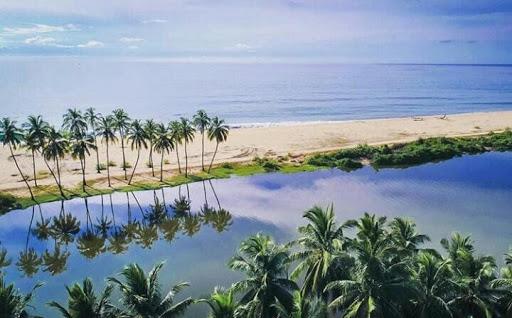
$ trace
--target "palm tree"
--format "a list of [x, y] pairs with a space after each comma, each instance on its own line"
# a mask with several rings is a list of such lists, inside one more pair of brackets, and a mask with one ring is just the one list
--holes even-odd
[[[502, 292], [502, 294], [499, 298], [499, 303], [502, 308], [502, 312], [504, 313], [504, 317], [512, 317], [512, 267], [506, 257], [507, 266], [501, 269], [501, 277], [496, 279], [491, 282], [490, 287]], [[507, 255], [508, 258], [510, 255], [510, 251]]]
[[82, 173], [82, 178], [83, 180], [82, 185], [82, 189], [85, 193], [86, 181], [85, 175], [86, 161], [86, 155], [90, 157], [90, 149], [97, 150], [95, 143], [95, 138], [90, 135], [84, 135], [76, 135], [71, 146], [71, 153], [74, 159], [78, 158], [80, 161]]
[[80, 110], [74, 109], [69, 108], [63, 116], [63, 123], [62, 127], [68, 129], [71, 133], [72, 137], [79, 136], [86, 133], [87, 129], [87, 123], [83, 115]]
[[187, 119], [183, 117], [180, 118], [181, 133], [181, 137], [182, 137], [184, 142], [185, 160], [185, 177], [188, 177], [188, 159], [187, 148], [187, 144], [192, 142], [194, 138], [194, 134], [195, 130], [191, 122]]
[[138, 317], [159, 318], [168, 318], [177, 317], [185, 312], [188, 307], [195, 302], [190, 297], [174, 305], [174, 299], [175, 295], [188, 286], [188, 283], [181, 283], [173, 286], [166, 296], [162, 295], [158, 279], [158, 275], [163, 266], [163, 263], [159, 263], [146, 275], [143, 269], [137, 264], [132, 264], [125, 267], [121, 273], [124, 278], [125, 282], [122, 282], [116, 278], [112, 277], [107, 279], [119, 287], [124, 305], [132, 316]]
[[201, 133], [202, 143], [202, 170], [205, 171], [204, 162], [204, 142], [205, 132], [207, 129], [210, 123], [210, 119], [207, 114], [206, 111], [202, 110], [198, 110], [196, 114], [194, 115], [193, 119], [193, 123], [198, 131]]
[[287, 309], [278, 302], [275, 306], [278, 312], [280, 318], [328, 318], [327, 308], [326, 304], [319, 298], [315, 297], [312, 298], [304, 297], [302, 293], [296, 290], [293, 294], [293, 307], [291, 311]]
[[210, 125], [208, 129], [208, 136], [209, 140], [215, 139], [216, 143], [215, 151], [208, 169], [208, 173], [209, 173], [213, 164], [218, 148], [219, 144], [226, 141], [229, 133], [229, 126], [225, 125], [224, 120], [219, 119], [218, 117], [214, 117], [211, 121]]
[[10, 266], [12, 262], [12, 260], [8, 257], [7, 252], [8, 254], [7, 249], [3, 248], [0, 248], [0, 271], [4, 268]]
[[125, 135], [127, 131], [130, 126], [130, 119], [128, 115], [124, 110], [119, 108], [113, 111], [113, 125], [115, 129], [119, 132], [121, 140], [121, 144], [123, 160], [123, 169], [125, 173], [125, 180], [127, 180], [127, 173], [124, 146], [124, 141]]
[[70, 255], [70, 251], [62, 251], [59, 245], [57, 243], [52, 253], [47, 250], [43, 253], [42, 258], [43, 264], [45, 267], [42, 271], [48, 272], [52, 275], [60, 274], [66, 270], [67, 262]]
[[208, 299], [201, 299], [197, 302], [204, 302], [210, 307], [210, 311], [209, 318], [235, 318], [235, 311], [237, 307], [237, 303], [234, 296], [234, 291], [231, 289], [226, 289], [219, 287], [215, 287], [213, 292]]
[[140, 151], [143, 146], [146, 150], [148, 146], [147, 143], [147, 136], [145, 131], [140, 121], [141, 120], [134, 120], [132, 123], [130, 128], [128, 132], [128, 140], [131, 141], [131, 149], [137, 149], [137, 158], [130, 178], [128, 183], [130, 185], [137, 167], [140, 156]]
[[301, 274], [305, 272], [304, 282], [301, 290], [303, 295], [307, 294], [321, 296], [326, 285], [333, 280], [348, 278], [347, 270], [351, 267], [353, 262], [344, 250], [344, 240], [343, 231], [341, 226], [337, 226], [332, 204], [324, 210], [320, 207], [316, 206], [304, 213], [303, 217], [309, 221], [308, 225], [298, 228], [301, 235], [297, 241], [303, 249], [292, 255], [292, 259], [300, 262], [292, 273], [291, 278], [297, 278]]
[[36, 284], [28, 294], [24, 295], [20, 293], [20, 291], [15, 288], [14, 284], [7, 285], [3, 275], [0, 274], [0, 317], [21, 318], [30, 317], [26, 310], [32, 300], [34, 293], [36, 289], [43, 285], [40, 283]]
[[112, 116], [101, 117], [97, 127], [98, 136], [100, 136], [102, 141], [106, 146], [106, 153], [107, 163], [106, 163], [108, 182], [108, 186], [111, 187], [110, 174], [109, 144], [113, 144], [117, 142], [117, 138], [115, 134], [115, 130], [114, 119]]
[[15, 164], [22, 179], [25, 183], [29, 191], [32, 200], [35, 200], [32, 190], [28, 182], [26, 177], [21, 170], [13, 151], [18, 146], [19, 146], [23, 139], [23, 133], [21, 129], [16, 126], [16, 122], [11, 120], [8, 118], [3, 118], [0, 122], [0, 141], [2, 142], [3, 146], [8, 145], [12, 158]]
[[431, 239], [426, 235], [417, 233], [416, 229], [416, 225], [413, 221], [403, 218], [398, 217], [390, 222], [389, 226], [391, 230], [390, 236], [395, 246], [398, 250], [397, 252], [397, 256], [402, 257], [410, 257], [414, 255], [418, 252], [418, 246], [427, 242]]
[[298, 289], [296, 283], [287, 277], [288, 265], [290, 261], [289, 251], [283, 246], [275, 244], [269, 237], [261, 234], [258, 234], [249, 238], [242, 242], [239, 251], [237, 255], [231, 259], [228, 265], [231, 269], [243, 272], [247, 277], [243, 280], [235, 283], [232, 288], [236, 291], [243, 291], [244, 293], [240, 300], [241, 305], [239, 309], [241, 315], [249, 317], [254, 317], [269, 318], [277, 316], [277, 309], [273, 306], [278, 300], [286, 309], [290, 310], [293, 306], [293, 299], [292, 292]]
[[[61, 133], [62, 132], [56, 131], [54, 127], [49, 127], [47, 131], [46, 140], [43, 150], [43, 157], [48, 168], [55, 180], [62, 196], [65, 198], [62, 187], [59, 159], [63, 159], [68, 150], [69, 142]], [[47, 160], [54, 160], [57, 172], [57, 177], [48, 164]]]
[[34, 183], [37, 188], [37, 178], [35, 160], [35, 153], [40, 152], [44, 146], [46, 133], [49, 127], [48, 123], [44, 121], [40, 115], [36, 116], [32, 115], [28, 117], [27, 122], [23, 124], [23, 129], [24, 127], [26, 131], [25, 138], [25, 143], [27, 150], [31, 151], [32, 157], [33, 170], [34, 178]]
[[437, 317], [442, 318], [451, 318], [453, 315], [446, 301], [447, 296], [456, 286], [451, 282], [452, 275], [450, 267], [450, 260], [445, 260], [430, 252], [426, 251], [420, 251], [417, 255], [412, 267], [414, 267], [412, 275], [418, 293], [410, 316], [421, 318]]
[[178, 146], [183, 143], [182, 142], [183, 138], [182, 136], [181, 123], [178, 121], [171, 121], [169, 124], [169, 130], [171, 138], [173, 141], [175, 145], [176, 149], [176, 154], [178, 166], [178, 170], [181, 175], [181, 167], [179, 157], [179, 150]]
[[144, 130], [146, 134], [146, 137], [149, 142], [149, 165], [151, 166], [152, 172], [152, 176], [155, 177], [153, 158], [153, 145], [156, 139], [157, 135], [157, 125], [154, 120], [151, 119], [146, 121], [144, 125]]
[[53, 301], [47, 305], [58, 310], [63, 317], [68, 318], [113, 318], [126, 316], [110, 302], [110, 298], [113, 290], [113, 286], [109, 285], [98, 295], [95, 294], [92, 282], [89, 278], [85, 278], [81, 286], [78, 282], [71, 286], [66, 286], [66, 290], [68, 294], [68, 302], [67, 309], [57, 302]]
[[158, 124], [156, 127], [156, 136], [153, 147], [156, 152], [161, 154], [160, 169], [160, 182], [163, 182], [163, 173], [164, 153], [168, 153], [174, 149], [175, 143], [173, 139], [166, 128], [163, 124]]
[[84, 116], [84, 118], [88, 125], [93, 136], [97, 162], [96, 167], [97, 169], [97, 173], [100, 173], [100, 165], [98, 148], [97, 143], [96, 129], [102, 117], [100, 113], [96, 113], [95, 109], [91, 107], [86, 109]]

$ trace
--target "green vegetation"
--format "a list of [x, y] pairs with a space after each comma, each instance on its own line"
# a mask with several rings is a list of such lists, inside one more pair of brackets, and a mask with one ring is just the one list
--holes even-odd
[[[448, 238], [441, 240], [442, 252], [424, 245], [431, 240], [427, 235], [420, 233], [412, 220], [399, 217], [389, 220], [385, 217], [366, 213], [360, 218], [338, 224], [332, 205], [326, 208], [314, 207], [303, 214], [307, 224], [298, 228], [298, 238], [292, 242], [284, 244], [276, 242], [269, 236], [259, 233], [242, 241], [238, 250], [226, 265], [242, 275], [229, 287], [216, 287], [210, 296], [197, 300], [186, 298], [176, 301], [177, 296], [189, 283], [175, 284], [166, 295], [159, 280], [160, 263], [146, 273], [138, 264], [130, 264], [121, 271], [120, 276], [109, 277], [104, 291], [96, 295], [91, 280], [87, 278], [66, 288], [68, 295], [67, 307], [56, 302], [48, 304], [62, 317], [177, 317], [198, 303], [206, 303], [210, 308], [209, 318], [276, 318], [299, 317], [325, 318], [330, 317], [357, 318], [417, 317], [464, 318], [487, 317], [491, 318], [512, 317], [512, 250], [505, 255], [503, 268], [499, 269], [494, 258], [477, 252], [470, 237], [455, 232]], [[0, 312], [3, 317], [27, 317], [32, 310], [28, 309], [32, 293], [26, 297], [17, 292], [13, 284], [8, 285], [0, 274]], [[163, 205], [157, 201], [147, 216], [148, 229], [158, 226], [172, 240], [179, 226], [174, 220], [168, 219]], [[60, 240], [73, 235], [78, 222], [68, 214], [62, 214], [54, 219], [53, 232]], [[182, 197], [173, 204], [183, 210], [185, 219], [190, 208], [188, 199]], [[98, 254], [91, 251], [83, 238], [78, 238], [79, 250], [93, 257]], [[189, 222], [182, 222], [183, 227], [194, 234], [196, 224], [192, 215]], [[140, 240], [140, 244], [150, 244], [154, 240], [152, 231], [145, 232], [136, 228], [148, 237]], [[119, 302], [111, 298], [116, 287], [121, 297]], [[29, 248], [26, 258], [28, 263], [32, 253]], [[204, 221], [211, 218], [205, 214]]]
[[20, 208], [21, 204], [18, 202], [17, 198], [10, 194], [6, 193], [0, 193], [0, 215], [10, 210]]
[[366, 160], [373, 166], [377, 168], [384, 167], [411, 166], [430, 162], [441, 161], [468, 154], [476, 154], [491, 151], [508, 151], [512, 150], [512, 131], [508, 130], [501, 133], [491, 133], [487, 135], [475, 137], [462, 137], [450, 138], [442, 137], [423, 139], [408, 143], [391, 145], [377, 146], [362, 145], [349, 149], [344, 149], [334, 152], [315, 155], [308, 159], [308, 163], [315, 166], [324, 167], [336, 167], [348, 171], [360, 168], [363, 166], [362, 162]]

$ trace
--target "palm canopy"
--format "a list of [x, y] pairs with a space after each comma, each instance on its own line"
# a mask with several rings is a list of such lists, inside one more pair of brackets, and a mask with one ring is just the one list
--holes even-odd
[[63, 136], [62, 132], [56, 130], [52, 125], [47, 131], [46, 138], [46, 144], [44, 148], [43, 153], [44, 157], [48, 160], [52, 160], [58, 158], [64, 158], [69, 146], [69, 141]]
[[302, 294], [321, 294], [328, 282], [347, 276], [347, 269], [351, 266], [352, 260], [344, 250], [344, 239], [342, 226], [337, 226], [332, 204], [325, 209], [316, 206], [304, 213], [303, 217], [307, 219], [309, 223], [305, 226], [299, 228], [300, 236], [297, 241], [301, 247], [301, 251], [297, 252], [292, 255], [292, 259], [299, 261], [298, 265], [292, 274], [292, 278], [297, 278], [300, 274], [305, 273], [304, 281], [302, 289]]
[[130, 119], [128, 115], [123, 109], [119, 108], [113, 111], [113, 121], [115, 129], [121, 133], [122, 134], [127, 130], [130, 124]]
[[73, 109], [69, 108], [63, 116], [63, 122], [62, 127], [68, 129], [71, 133], [74, 138], [83, 134], [87, 131], [87, 123], [81, 111], [75, 108]]
[[235, 312], [237, 307], [237, 303], [234, 296], [234, 291], [231, 289], [226, 289], [219, 287], [215, 287], [213, 292], [208, 299], [201, 299], [197, 301], [206, 303], [210, 307], [210, 311], [209, 318], [235, 318]]
[[94, 143], [94, 138], [90, 135], [84, 135], [77, 137], [73, 142], [71, 146], [71, 154], [74, 158], [78, 158], [82, 160], [84, 160], [86, 156], [90, 156], [90, 150], [92, 150], [96, 149], [96, 147]]
[[195, 129], [191, 122], [187, 118], [181, 117], [180, 120], [181, 132], [181, 136], [185, 142], [185, 143], [189, 143], [193, 141]]
[[224, 142], [226, 141], [229, 133], [229, 126], [225, 124], [224, 120], [220, 119], [217, 117], [212, 117], [210, 125], [208, 129], [208, 137], [210, 140], [214, 140], [219, 143]]
[[147, 148], [148, 144], [147, 143], [147, 139], [148, 137], [145, 130], [144, 129], [140, 120], [134, 120], [130, 126], [130, 128], [128, 132], [128, 139], [131, 143], [131, 146], [132, 150], [135, 149], [141, 149], [142, 147]]
[[293, 306], [293, 299], [292, 292], [298, 289], [296, 283], [288, 278], [288, 267], [290, 260], [290, 255], [288, 250], [285, 246], [277, 245], [267, 236], [258, 233], [257, 235], [250, 237], [241, 243], [238, 254], [229, 261], [229, 267], [234, 270], [240, 271], [246, 275], [245, 279], [234, 284], [233, 289], [244, 293], [240, 300], [241, 305], [239, 308], [240, 313], [250, 317], [255, 317], [268, 318], [276, 316], [276, 308], [273, 306], [277, 301], [286, 308], [291, 309]]
[[158, 124], [156, 127], [155, 133], [156, 137], [154, 143], [154, 149], [159, 153], [167, 152], [168, 153], [174, 149], [174, 141], [170, 133], [167, 129], [164, 124]]
[[196, 114], [193, 117], [193, 123], [196, 128], [200, 133], [204, 133], [208, 127], [209, 123], [210, 123], [210, 119], [205, 110], [198, 110]]
[[71, 286], [66, 286], [66, 290], [68, 294], [68, 302], [67, 309], [63, 306], [55, 301], [48, 304], [51, 307], [59, 311], [63, 318], [105, 318], [128, 317], [113, 305], [109, 299], [112, 293], [113, 287], [109, 284], [99, 296], [95, 294], [92, 282], [89, 278], [85, 278], [81, 286], [78, 282]]
[[24, 136], [23, 132], [20, 128], [16, 126], [16, 121], [11, 120], [5, 116], [0, 122], [0, 141], [4, 146], [7, 145], [13, 146], [11, 147], [15, 149], [20, 145], [23, 140]]
[[34, 291], [38, 288], [42, 286], [42, 284], [36, 284], [29, 293], [25, 295], [21, 294], [15, 287], [14, 284], [6, 284], [3, 274], [0, 274], [0, 317], [19, 318], [24, 318], [29, 316], [26, 310], [30, 303], [33, 297]]
[[146, 120], [144, 123], [143, 128], [146, 134], [147, 138], [150, 142], [153, 142], [155, 140], [157, 131], [157, 127], [158, 125], [154, 120], [150, 119], [151, 120]]
[[110, 143], [114, 143], [118, 140], [117, 139], [115, 132], [116, 128], [115, 124], [114, 117], [110, 116], [106, 116], [101, 118], [98, 123], [96, 129], [98, 136], [100, 136], [103, 142], [110, 144]]
[[94, 134], [95, 130], [95, 129], [101, 119], [101, 114], [96, 112], [95, 108], [89, 107], [91, 108], [87, 108], [84, 114], [84, 118], [90, 129]]
[[26, 121], [23, 125], [23, 127], [26, 131], [27, 137], [32, 138], [34, 142], [37, 141], [41, 148], [44, 144], [45, 137], [49, 128], [49, 124], [45, 121], [43, 119], [41, 115], [33, 116], [35, 115], [29, 115]]
[[132, 316], [136, 317], [155, 318], [169, 318], [176, 317], [184, 313], [187, 308], [194, 302], [190, 297], [180, 302], [174, 304], [175, 295], [188, 286], [188, 283], [181, 283], [173, 286], [165, 296], [162, 294], [158, 279], [159, 273], [163, 266], [163, 263], [159, 263], [146, 275], [143, 269], [137, 264], [132, 264], [125, 267], [121, 273], [125, 281], [125, 283], [113, 277], [109, 278], [108, 280], [118, 286], [122, 295], [122, 301]]
[[182, 131], [180, 122], [175, 120], [176, 121], [171, 121], [169, 124], [169, 130], [171, 137], [174, 141], [175, 143], [180, 144], [181, 144], [183, 139], [182, 135]]

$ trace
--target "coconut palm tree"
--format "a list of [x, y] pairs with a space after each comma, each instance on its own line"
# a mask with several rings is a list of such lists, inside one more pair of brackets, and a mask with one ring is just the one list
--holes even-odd
[[418, 251], [419, 245], [423, 244], [430, 241], [430, 239], [427, 235], [419, 234], [416, 230], [416, 224], [411, 220], [399, 217], [397, 217], [389, 223], [389, 227], [391, 231], [390, 234], [392, 240], [394, 244], [397, 249], [397, 256], [402, 258], [407, 257], [411, 257], [415, 255]]
[[36, 289], [43, 285], [40, 283], [36, 284], [29, 293], [24, 295], [20, 293], [20, 291], [15, 288], [14, 284], [7, 284], [3, 275], [0, 273], [0, 317], [17, 318], [25, 318], [32, 317], [27, 313], [27, 308], [32, 300], [34, 293]]
[[237, 255], [231, 259], [228, 265], [231, 269], [240, 271], [246, 275], [246, 278], [241, 281], [234, 283], [232, 288], [237, 292], [243, 292], [240, 302], [239, 313], [245, 317], [254, 317], [269, 318], [277, 316], [277, 310], [274, 305], [277, 301], [283, 305], [287, 310], [291, 310], [293, 306], [293, 297], [292, 292], [298, 289], [296, 283], [288, 278], [287, 273], [290, 260], [290, 254], [286, 247], [274, 243], [270, 237], [260, 234], [248, 238], [242, 242]]
[[207, 114], [206, 111], [202, 110], [198, 110], [196, 114], [194, 115], [193, 119], [193, 123], [198, 131], [201, 133], [202, 151], [201, 155], [202, 161], [201, 160], [202, 166], [202, 170], [205, 171], [204, 162], [204, 149], [205, 133], [210, 123], [210, 119]]
[[27, 122], [22, 125], [26, 131], [25, 138], [25, 145], [28, 150], [31, 151], [32, 156], [32, 160], [34, 179], [34, 183], [37, 188], [37, 179], [35, 159], [35, 154], [41, 151], [44, 145], [46, 133], [49, 127], [48, 123], [43, 120], [41, 115], [35, 116], [32, 115], [27, 118]]
[[169, 152], [173, 150], [175, 146], [175, 143], [173, 139], [164, 124], [158, 124], [156, 127], [156, 135], [153, 147], [156, 152], [161, 154], [160, 169], [160, 182], [163, 182], [163, 171], [164, 155], [165, 153], [169, 154]]
[[66, 290], [68, 294], [68, 301], [67, 308], [55, 301], [48, 303], [49, 306], [55, 309], [65, 318], [105, 318], [128, 317], [122, 311], [118, 309], [111, 303], [110, 298], [113, 290], [113, 286], [109, 285], [98, 295], [95, 294], [92, 281], [87, 277], [80, 286], [79, 282], [71, 286], [66, 286]]
[[12, 260], [8, 257], [7, 253], [8, 253], [6, 248], [0, 248], [0, 271], [4, 268], [10, 266], [12, 262]]
[[300, 291], [295, 291], [293, 294], [293, 307], [291, 311], [287, 309], [279, 303], [274, 305], [278, 312], [278, 317], [283, 318], [328, 318], [327, 306], [320, 298], [316, 297], [311, 298], [305, 297]]
[[26, 185], [29, 192], [32, 200], [35, 200], [32, 190], [28, 182], [26, 177], [23, 173], [18, 163], [15, 155], [13, 150], [19, 146], [23, 140], [23, 133], [21, 129], [16, 126], [16, 122], [11, 120], [8, 118], [3, 118], [0, 122], [0, 140], [4, 146], [8, 146], [13, 160], [22, 179]]
[[85, 193], [86, 181], [85, 175], [86, 163], [86, 156], [90, 156], [90, 149], [96, 150], [95, 141], [95, 137], [88, 135], [83, 135], [76, 135], [72, 142], [71, 149], [71, 154], [75, 159], [78, 158], [80, 162], [82, 173], [82, 189]]
[[212, 166], [217, 152], [219, 144], [226, 141], [229, 133], [229, 126], [225, 125], [224, 120], [222, 120], [217, 117], [212, 117], [210, 125], [208, 129], [208, 136], [209, 140], [216, 140], [216, 145], [214, 153], [210, 164], [208, 170], [209, 173]]
[[143, 127], [146, 134], [146, 137], [149, 143], [149, 165], [151, 166], [152, 172], [152, 176], [155, 177], [153, 158], [153, 146], [157, 136], [157, 125], [155, 121], [151, 119], [150, 120], [146, 120]]
[[123, 168], [125, 176], [125, 180], [127, 180], [127, 174], [125, 154], [125, 150], [124, 141], [126, 133], [130, 126], [130, 119], [128, 115], [124, 110], [119, 108], [113, 111], [113, 125], [116, 131], [118, 131], [120, 135], [122, 152], [123, 160]]
[[291, 278], [298, 278], [300, 274], [305, 273], [303, 285], [301, 291], [303, 295], [312, 295], [321, 296], [327, 284], [333, 280], [346, 279], [348, 276], [348, 270], [353, 265], [353, 261], [346, 252], [344, 247], [345, 239], [343, 235], [343, 228], [337, 225], [332, 204], [325, 209], [316, 206], [304, 213], [303, 217], [309, 221], [308, 225], [298, 228], [301, 235], [297, 241], [302, 249], [292, 255], [292, 259], [300, 262], [292, 273]]
[[179, 156], [179, 150], [178, 146], [182, 143], [183, 139], [182, 135], [181, 124], [179, 121], [171, 121], [169, 124], [169, 131], [171, 138], [175, 144], [177, 161], [178, 165], [178, 170], [181, 175], [181, 168]]
[[198, 302], [203, 302], [207, 304], [210, 308], [209, 318], [235, 318], [235, 312], [237, 307], [237, 303], [234, 296], [234, 291], [231, 289], [226, 289], [219, 287], [215, 287], [213, 292], [208, 299], [199, 299]]
[[107, 161], [106, 166], [107, 172], [108, 186], [111, 187], [110, 172], [109, 145], [117, 143], [117, 138], [115, 134], [115, 130], [114, 119], [112, 116], [101, 117], [98, 124], [97, 129], [98, 136], [100, 136], [102, 141], [106, 146], [106, 155]]
[[195, 129], [192, 124], [189, 120], [183, 117], [180, 118], [181, 133], [181, 137], [182, 137], [184, 142], [185, 162], [185, 177], [188, 177], [188, 161], [187, 144], [192, 142], [194, 138], [194, 135]]
[[[46, 138], [46, 142], [44, 146], [42, 154], [46, 164], [48, 168], [55, 180], [61, 194], [65, 199], [65, 196], [62, 188], [60, 166], [59, 159], [63, 159], [68, 150], [69, 145], [69, 141], [64, 137], [60, 131], [58, 131], [53, 127], [49, 127], [47, 131]], [[57, 177], [48, 164], [48, 160], [53, 160], [57, 171]]]
[[124, 283], [117, 278], [111, 277], [107, 280], [118, 286], [122, 296], [123, 303], [131, 315], [137, 317], [160, 318], [168, 318], [177, 317], [185, 312], [188, 307], [195, 302], [190, 297], [174, 305], [174, 296], [190, 284], [182, 283], [173, 286], [169, 292], [165, 295], [162, 294], [158, 280], [158, 275], [164, 264], [159, 262], [147, 275], [139, 265], [135, 264], [128, 265], [122, 270], [121, 274], [124, 279]]
[[134, 120], [132, 123], [128, 132], [128, 139], [131, 143], [131, 150], [137, 149], [137, 158], [131, 175], [128, 184], [132, 184], [131, 183], [139, 161], [141, 148], [148, 148], [146, 131], [144, 129], [140, 121], [141, 120]]
[[[503, 317], [512, 317], [512, 267], [509, 262], [507, 265], [501, 269], [501, 276], [491, 282], [490, 287], [501, 292], [501, 294], [498, 301], [503, 313], [504, 313]], [[507, 254], [510, 255], [510, 252]]]
[[97, 143], [97, 129], [96, 129], [102, 117], [101, 114], [96, 112], [94, 108], [90, 107], [91, 108], [87, 108], [84, 114], [84, 118], [89, 127], [89, 128], [94, 139], [94, 143], [96, 155], [97, 162], [96, 166], [97, 170], [97, 174], [101, 172], [100, 167], [99, 155]]
[[70, 255], [70, 252], [66, 250], [62, 251], [60, 245], [56, 244], [52, 253], [46, 249], [42, 256], [42, 260], [44, 267], [43, 271], [48, 272], [52, 275], [56, 275], [61, 273], [65, 271], [67, 266], [67, 261]]
[[62, 127], [70, 131], [72, 137], [80, 136], [86, 133], [87, 129], [87, 123], [81, 111], [75, 108], [73, 109], [69, 108], [63, 116], [63, 122]]
[[80, 221], [70, 213], [65, 213], [62, 208], [58, 216], [54, 216], [51, 228], [54, 237], [60, 242], [66, 245], [74, 241], [74, 237], [79, 233], [80, 229]]

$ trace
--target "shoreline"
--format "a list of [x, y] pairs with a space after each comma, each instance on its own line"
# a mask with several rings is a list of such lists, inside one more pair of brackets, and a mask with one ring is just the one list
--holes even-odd
[[[287, 157], [291, 166], [302, 165], [306, 156], [356, 146], [360, 144], [377, 145], [411, 142], [419, 138], [442, 137], [478, 136], [492, 132], [499, 132], [512, 127], [512, 110], [501, 112], [484, 112], [446, 115], [448, 117], [436, 116], [420, 116], [412, 118], [391, 118], [322, 122], [303, 122], [296, 124], [232, 129], [227, 141], [221, 145], [213, 166], [219, 167], [226, 163], [230, 164], [251, 166], [250, 162], [256, 157], [276, 160]], [[151, 174], [151, 168], [147, 167], [148, 151], [143, 151], [132, 187], [123, 178], [124, 171], [119, 167], [121, 152], [119, 144], [111, 148], [111, 159], [119, 164], [111, 168], [112, 188], [108, 188], [106, 180], [106, 172], [97, 175], [95, 168], [96, 161], [94, 151], [87, 159], [87, 169], [86, 178], [93, 194], [85, 194], [78, 190], [81, 184], [81, 172], [77, 170], [80, 162], [67, 158], [62, 161], [62, 176], [64, 188], [70, 189], [69, 193], [75, 195], [94, 195], [100, 192], [125, 191], [136, 188], [145, 188], [148, 184], [153, 187], [170, 186], [216, 176], [215, 171], [224, 168], [216, 168], [210, 176], [201, 172], [200, 135], [196, 135], [195, 141], [188, 146], [189, 160], [189, 168], [194, 177], [187, 179], [177, 174], [177, 160], [175, 151], [164, 157], [169, 163], [164, 165], [164, 183], [159, 182], [160, 155], [154, 154], [155, 178]], [[12, 159], [8, 159], [8, 148], [0, 148], [0, 192], [11, 194], [21, 199], [28, 195], [28, 191], [15, 169]], [[52, 196], [56, 188], [52, 178], [47, 173], [41, 158], [36, 157], [36, 161], [39, 187], [35, 189], [39, 196]], [[24, 173], [30, 177], [32, 173], [32, 160], [30, 154], [19, 150], [15, 153]], [[205, 151], [205, 162], [209, 164], [213, 153], [214, 144], [207, 141]], [[127, 162], [134, 162], [134, 153], [126, 148]], [[184, 156], [182, 146], [178, 150], [183, 169]], [[99, 151], [101, 164], [104, 155], [101, 145]], [[28, 181], [33, 187], [34, 181]]]

